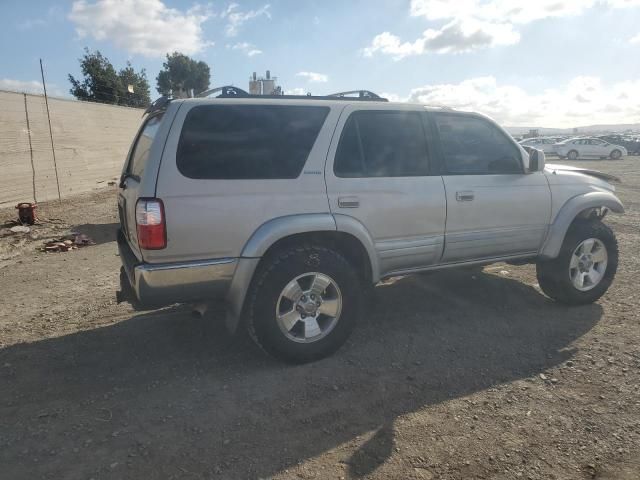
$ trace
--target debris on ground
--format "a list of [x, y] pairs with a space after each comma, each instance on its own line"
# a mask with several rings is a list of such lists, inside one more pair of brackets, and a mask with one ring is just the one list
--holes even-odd
[[9, 230], [13, 233], [28, 233], [31, 231], [30, 227], [19, 225], [17, 226], [11, 227]]
[[95, 244], [95, 243], [88, 235], [74, 232], [69, 235], [64, 236], [60, 238], [48, 240], [44, 244], [44, 246], [40, 248], [40, 251], [48, 253], [60, 252], [64, 252]]
[[22, 202], [17, 204], [15, 208], [18, 210], [18, 221], [23, 225], [32, 225], [37, 222], [37, 218], [35, 210], [37, 209], [37, 204], [30, 202]]

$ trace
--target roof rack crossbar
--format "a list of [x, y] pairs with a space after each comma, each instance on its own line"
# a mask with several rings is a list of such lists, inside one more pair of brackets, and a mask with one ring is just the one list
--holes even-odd
[[250, 97], [251, 95], [246, 91], [234, 86], [221, 86], [201, 92], [196, 96], [199, 98], [207, 97], [215, 93], [221, 92], [218, 98], [237, 98]]
[[372, 100], [384, 100], [380, 96], [368, 90], [354, 90], [352, 91], [339, 92], [328, 95], [330, 97], [338, 97], [343, 98], [352, 95], [357, 94], [358, 98]]

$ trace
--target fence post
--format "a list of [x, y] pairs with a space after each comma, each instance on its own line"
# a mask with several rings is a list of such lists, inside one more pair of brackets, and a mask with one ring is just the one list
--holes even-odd
[[25, 113], [27, 128], [30, 152], [30, 160], [32, 172], [32, 182], [33, 198], [35, 203], [37, 203], [36, 193], [35, 172], [31, 134], [30, 124], [27, 105], [27, 97], [26, 93], [23, 93], [24, 99]]
[[49, 108], [48, 105], [48, 100], [44, 75], [42, 61], [40, 58], [40, 64], [43, 86], [46, 107], [49, 127], [50, 137], [53, 157], [54, 167], [56, 179], [59, 201], [61, 201], [61, 197], [59, 181], [57, 165], [55, 154], [55, 151], [51, 125]]

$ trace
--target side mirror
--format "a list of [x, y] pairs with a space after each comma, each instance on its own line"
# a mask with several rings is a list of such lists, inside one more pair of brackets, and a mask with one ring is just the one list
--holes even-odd
[[529, 173], [537, 172], [544, 170], [545, 166], [545, 157], [544, 153], [540, 150], [533, 148], [529, 147], [525, 147], [525, 149], [529, 155], [529, 167], [528, 169]]

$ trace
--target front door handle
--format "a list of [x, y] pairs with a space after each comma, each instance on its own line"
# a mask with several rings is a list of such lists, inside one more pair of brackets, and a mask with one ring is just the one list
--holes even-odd
[[473, 191], [458, 191], [460, 192], [456, 192], [456, 200], [460, 202], [469, 201], [473, 201], [475, 196]]
[[338, 206], [341, 208], [358, 208], [360, 203], [359, 202], [359, 198], [355, 196], [345, 196], [343, 197], [338, 197]]

